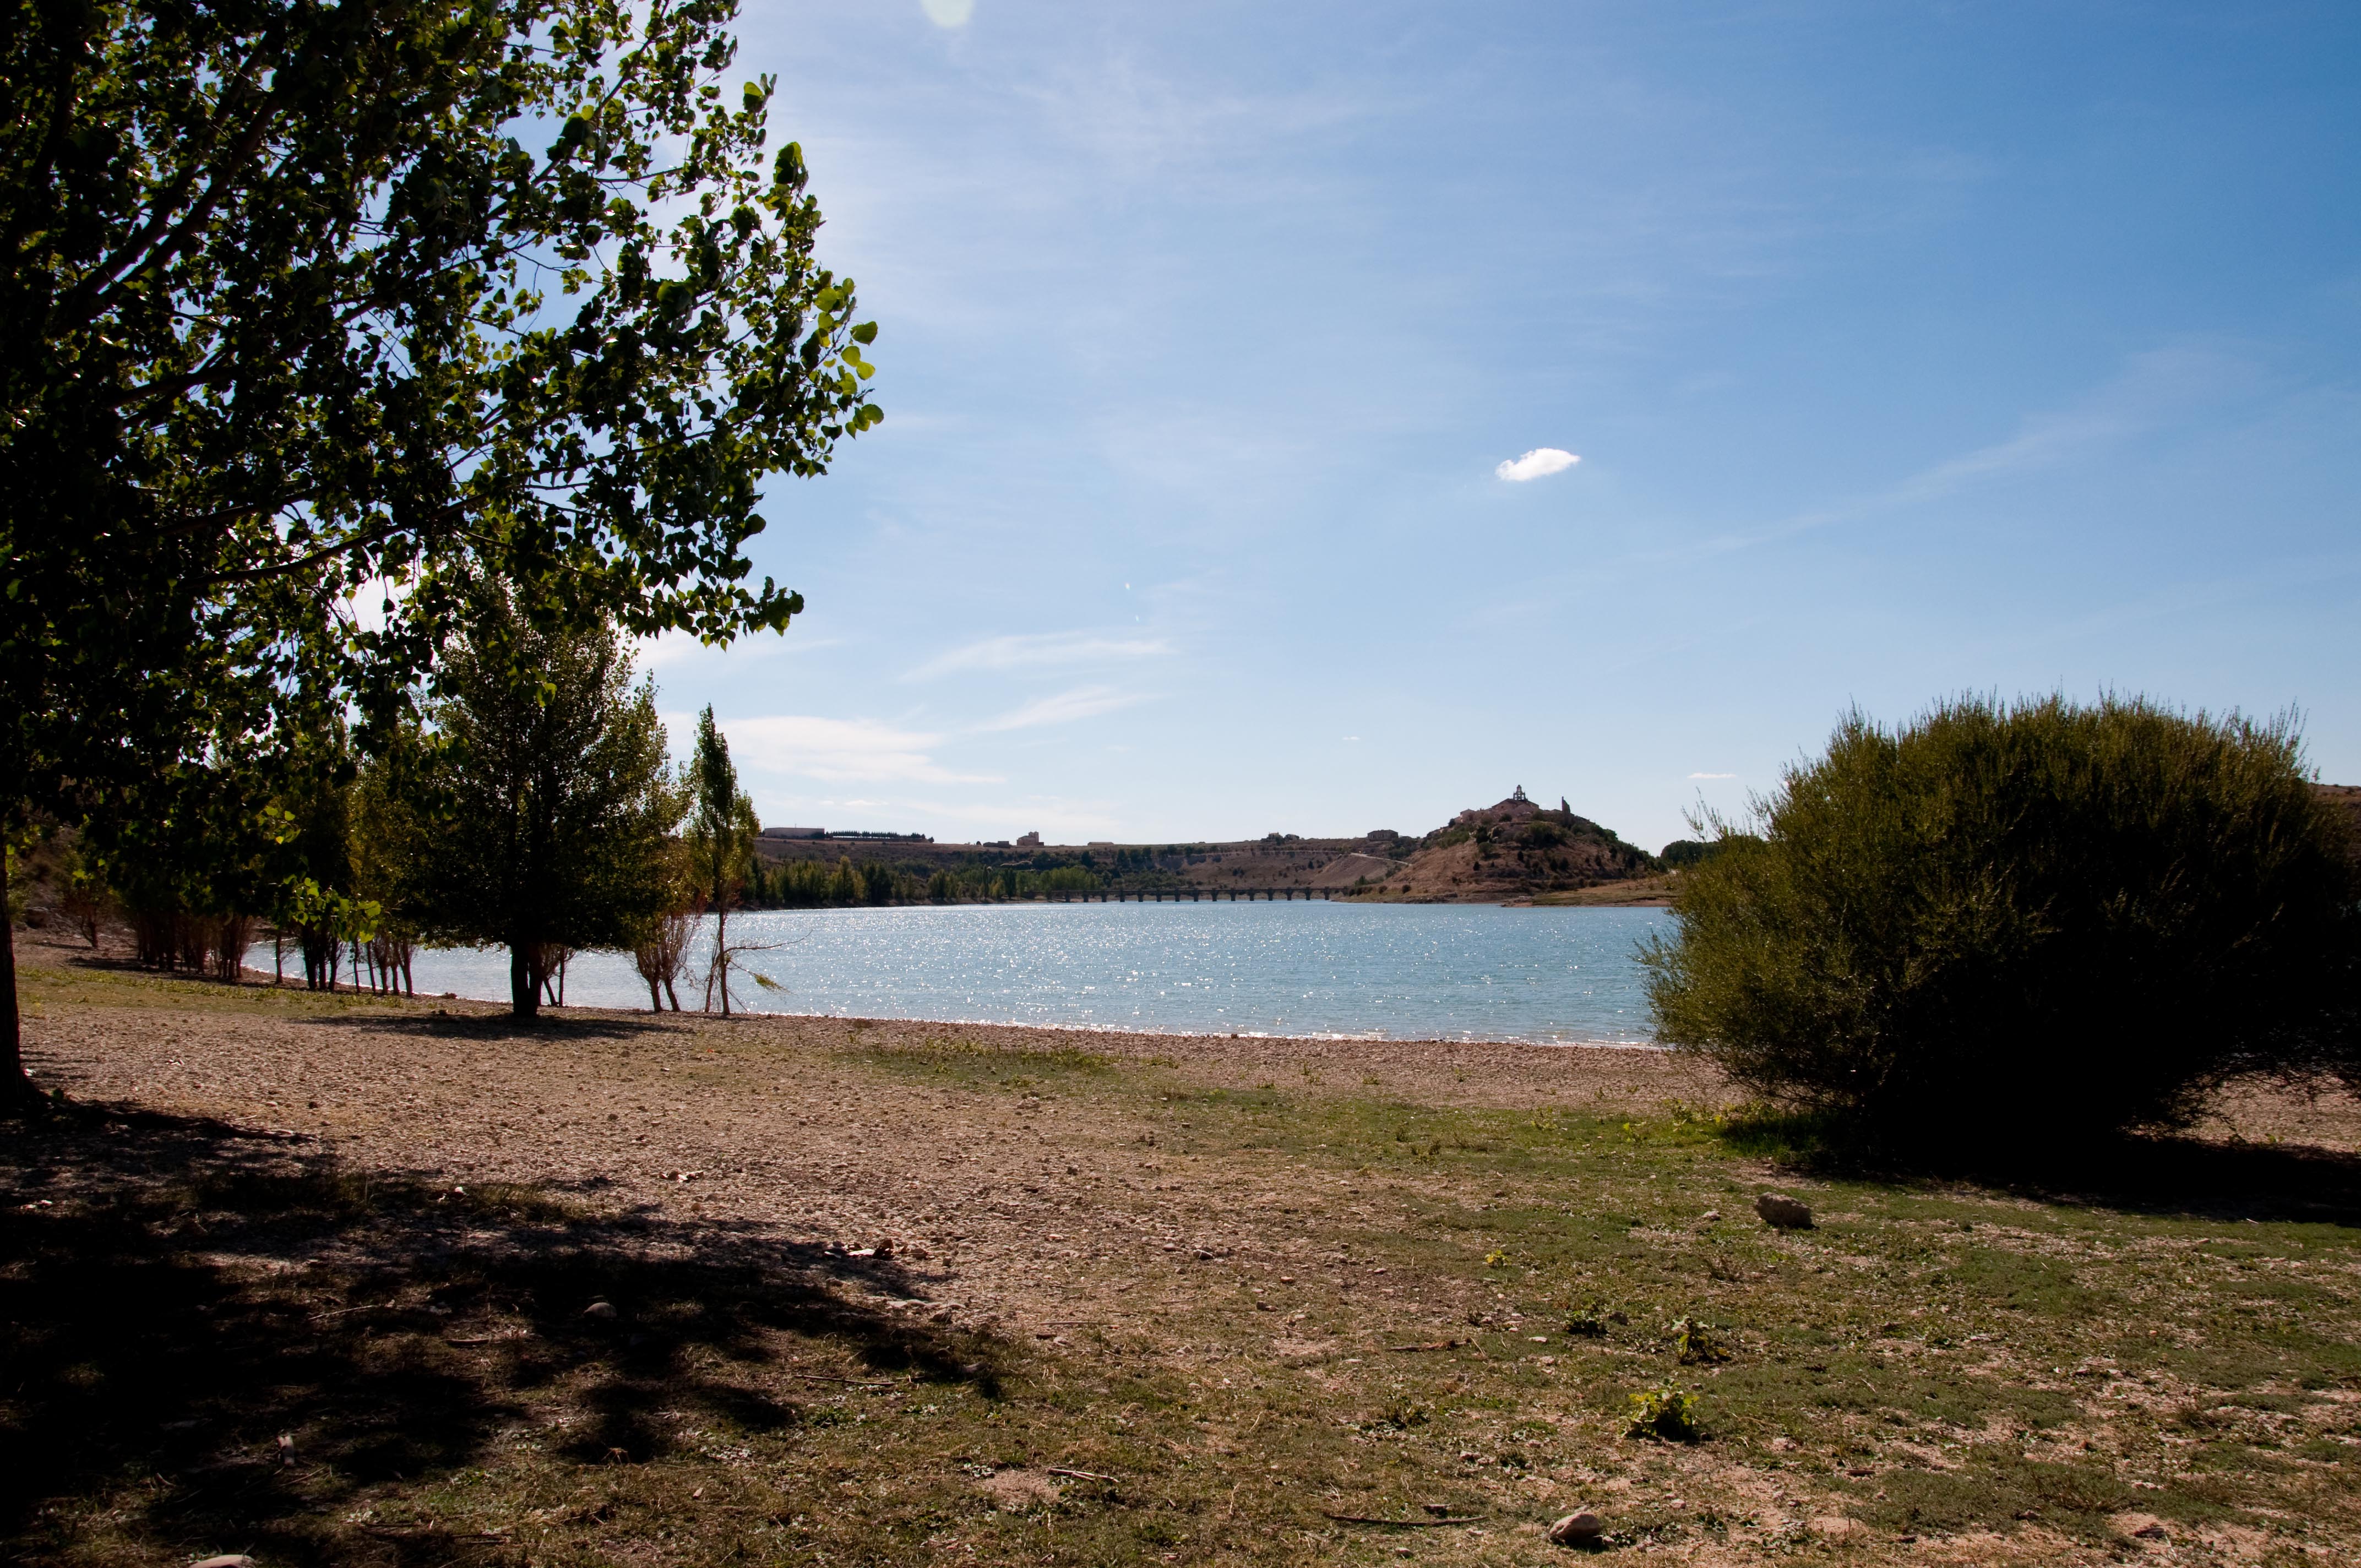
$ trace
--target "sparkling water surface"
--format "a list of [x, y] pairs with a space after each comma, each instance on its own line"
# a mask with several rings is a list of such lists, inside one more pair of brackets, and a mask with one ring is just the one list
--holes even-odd
[[[1663, 909], [1569, 909], [1296, 903], [1038, 904], [740, 913], [730, 919], [731, 944], [763, 944], [741, 961], [771, 984], [741, 975], [733, 1006], [758, 1012], [1179, 1032], [1651, 1044], [1637, 945], [1670, 918]], [[412, 970], [418, 992], [504, 1001], [509, 992], [506, 950], [422, 950]], [[565, 981], [567, 1004], [645, 1008], [649, 994], [626, 955], [585, 952], [573, 960]], [[697, 1007], [702, 993], [684, 984], [682, 1004]]]

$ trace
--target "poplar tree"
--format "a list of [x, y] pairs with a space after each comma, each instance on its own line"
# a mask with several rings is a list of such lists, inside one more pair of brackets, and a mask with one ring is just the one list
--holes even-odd
[[510, 948], [512, 1016], [535, 1017], [551, 957], [557, 949], [632, 948], [671, 899], [667, 839], [682, 815], [682, 801], [665, 766], [665, 740], [648, 683], [637, 682], [621, 636], [612, 628], [587, 632], [537, 628], [506, 589], [486, 589], [467, 634], [448, 655], [430, 712], [433, 749], [420, 805], [427, 820], [396, 881], [394, 906], [431, 941]]
[[728, 917], [741, 897], [760, 827], [751, 800], [740, 788], [734, 765], [709, 704], [700, 715], [694, 755], [689, 765], [690, 811], [686, 840], [691, 875], [699, 898], [715, 917], [713, 946], [707, 976], [705, 1007], [710, 1012], [718, 994], [723, 1016], [730, 1013], [730, 978], [735, 956], [728, 937]]

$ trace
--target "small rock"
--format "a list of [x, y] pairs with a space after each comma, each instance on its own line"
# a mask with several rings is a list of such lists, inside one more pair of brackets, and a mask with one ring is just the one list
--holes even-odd
[[1719, 1210], [1708, 1210], [1702, 1214], [1701, 1219], [1704, 1223], [1717, 1223], [1724, 1217]]
[[895, 1255], [895, 1244], [889, 1237], [878, 1241], [873, 1250], [873, 1255], [879, 1258], [892, 1258]]
[[1596, 1541], [1604, 1532], [1603, 1521], [1594, 1513], [1586, 1510], [1573, 1513], [1557, 1519], [1548, 1530], [1548, 1539], [1555, 1544], [1588, 1544]]
[[192, 1564], [191, 1568], [255, 1568], [255, 1560], [249, 1556], [242, 1554], [223, 1554], [205, 1559]]
[[1798, 1201], [1784, 1195], [1767, 1192], [1758, 1196], [1754, 1205], [1756, 1212], [1769, 1225], [1781, 1230], [1813, 1228], [1813, 1215], [1808, 1206]]
[[586, 1308], [581, 1315], [586, 1318], [598, 1320], [613, 1320], [617, 1315], [617, 1311], [611, 1303], [602, 1300], [595, 1301]]

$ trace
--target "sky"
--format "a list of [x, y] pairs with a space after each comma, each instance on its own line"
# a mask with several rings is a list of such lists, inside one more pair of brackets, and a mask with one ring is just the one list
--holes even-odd
[[825, 477], [770, 480], [754, 565], [807, 598], [790, 631], [716, 649], [666, 641], [647, 655], [677, 745], [710, 702], [765, 823], [1075, 843], [1423, 831], [1521, 785], [1656, 849], [1702, 806], [1738, 812], [1821, 745], [1847, 708], [1899, 723], [1944, 696], [2139, 693], [2193, 709], [2299, 714], [2322, 777], [2361, 784], [2361, 6], [2330, 4], [2024, 3], [1056, 4], [1005, 0], [745, 1], [739, 73], [777, 76], [773, 137], [801, 142], [824, 214], [821, 260], [856, 280], [885, 422], [840, 447]]

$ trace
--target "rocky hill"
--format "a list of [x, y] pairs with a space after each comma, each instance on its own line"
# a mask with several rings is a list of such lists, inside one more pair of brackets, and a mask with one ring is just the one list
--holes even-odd
[[1386, 901], [1498, 903], [1586, 888], [1646, 875], [1661, 870], [1654, 858], [1598, 824], [1573, 813], [1564, 801], [1554, 810], [1528, 799], [1521, 789], [1492, 806], [1467, 809], [1421, 839], [1398, 841], [1398, 856], [1387, 858], [1387, 870], [1361, 885], [1361, 896]]

